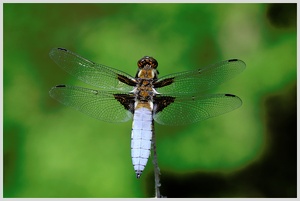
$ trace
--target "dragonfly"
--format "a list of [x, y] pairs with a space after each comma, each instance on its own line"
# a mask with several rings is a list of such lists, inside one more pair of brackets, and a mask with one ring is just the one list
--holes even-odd
[[174, 126], [191, 124], [229, 112], [238, 108], [242, 105], [242, 101], [238, 96], [231, 94], [207, 94], [206, 90], [214, 87], [232, 78], [243, 71], [247, 65], [242, 60], [236, 59], [227, 60], [202, 68], [181, 72], [171, 74], [158, 78], [158, 64], [157, 60], [149, 56], [145, 56], [137, 62], [138, 69], [136, 75], [132, 76], [120, 70], [100, 64], [95, 63], [64, 48], [53, 48], [49, 54], [50, 58], [59, 66], [66, 71], [80, 80], [97, 88], [92, 89], [62, 84], [54, 87], [49, 91], [50, 96], [63, 104], [74, 108], [90, 116], [103, 121], [114, 123], [128, 121], [132, 119], [131, 144], [131, 154], [132, 162], [137, 178], [139, 178], [144, 170], [151, 152], [151, 144], [154, 128], [154, 121], [160, 124]]

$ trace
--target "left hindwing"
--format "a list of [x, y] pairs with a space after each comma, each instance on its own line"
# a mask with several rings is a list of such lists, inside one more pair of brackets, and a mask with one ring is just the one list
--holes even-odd
[[125, 122], [133, 118], [131, 112], [134, 102], [133, 97], [131, 100], [128, 94], [123, 94], [123, 97], [127, 95], [127, 99], [122, 99], [122, 94], [116, 94], [116, 92], [112, 92], [95, 90], [79, 87], [63, 85], [59, 85], [52, 88], [49, 93], [51, 97], [57, 100], [63, 104], [74, 108], [90, 116], [103, 121], [110, 122]]

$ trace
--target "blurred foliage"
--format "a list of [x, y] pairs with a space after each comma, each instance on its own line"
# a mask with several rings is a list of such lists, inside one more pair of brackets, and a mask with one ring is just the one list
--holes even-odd
[[4, 197], [153, 197], [153, 167], [150, 159], [141, 178], [137, 180], [131, 164], [130, 151], [130, 140], [131, 122], [120, 124], [111, 124], [98, 121], [62, 105], [49, 97], [48, 92], [50, 88], [58, 84], [69, 84], [93, 88], [77, 80], [57, 66], [47, 55], [52, 47], [65, 47], [93, 61], [117, 68], [134, 75], [137, 68], [136, 61], [146, 55], [152, 56], [158, 60], [160, 76], [175, 72], [193, 69], [223, 60], [233, 58], [243, 59], [247, 65], [246, 70], [236, 78], [211, 91], [237, 94], [243, 101], [243, 106], [236, 111], [192, 125], [183, 127], [169, 127], [156, 124], [157, 146], [159, 164], [162, 174], [162, 194], [169, 197], [296, 197], [296, 38], [296, 4], [23, 4], [3, 3], [4, 32], [3, 49], [4, 66], [3, 70], [4, 80], [4, 129], [3, 134], [4, 174], [3, 189]]

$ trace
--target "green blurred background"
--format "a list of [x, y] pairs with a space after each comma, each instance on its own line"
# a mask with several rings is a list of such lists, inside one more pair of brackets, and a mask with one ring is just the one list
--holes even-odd
[[48, 91], [57, 84], [67, 84], [88, 87], [58, 67], [47, 55], [52, 47], [64, 47], [95, 62], [107, 65], [134, 75], [137, 69], [136, 63], [142, 56], [149, 55], [157, 59], [159, 63], [160, 76], [175, 72], [194, 69], [226, 59], [237, 58], [246, 62], [247, 68], [242, 74], [214, 89], [209, 93], [231, 93], [239, 96], [243, 101], [243, 107], [230, 113], [188, 126], [180, 127], [156, 126], [158, 160], [161, 171], [162, 195], [170, 197], [296, 197], [296, 48], [296, 4], [14, 4], [4, 3], [4, 124], [3, 139], [4, 168], [3, 197], [154, 197], [154, 184], [152, 158], [150, 158], [142, 177], [136, 180], [130, 157], [130, 143], [131, 121], [123, 124], [112, 124], [99, 121], [65, 106], [50, 98]]

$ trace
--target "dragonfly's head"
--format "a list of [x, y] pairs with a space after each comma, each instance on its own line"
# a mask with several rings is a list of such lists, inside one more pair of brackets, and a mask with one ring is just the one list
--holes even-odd
[[154, 69], [156, 69], [158, 65], [158, 63], [153, 57], [145, 56], [144, 57], [140, 59], [137, 63], [137, 64], [140, 69], [145, 67], [147, 65]]

